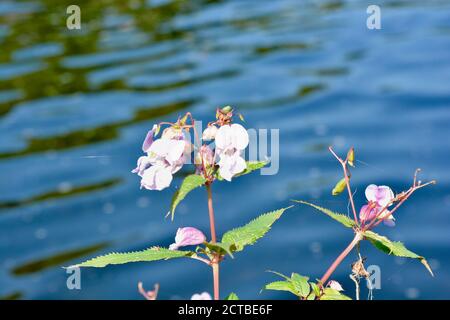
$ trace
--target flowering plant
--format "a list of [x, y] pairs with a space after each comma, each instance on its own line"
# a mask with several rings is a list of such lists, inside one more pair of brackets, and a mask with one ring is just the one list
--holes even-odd
[[[185, 177], [180, 187], [174, 194], [168, 215], [173, 219], [177, 205], [193, 190], [203, 186], [207, 191], [210, 231], [210, 240], [207, 239], [203, 232], [193, 227], [182, 227], [176, 232], [175, 241], [169, 248], [151, 247], [143, 251], [122, 253], [113, 253], [97, 257], [71, 267], [104, 267], [108, 265], [135, 262], [162, 260], [184, 257], [197, 260], [204, 263], [212, 268], [214, 299], [219, 299], [219, 265], [227, 255], [233, 258], [235, 252], [242, 251], [245, 246], [253, 244], [266, 233], [287, 208], [281, 209], [261, 215], [244, 226], [229, 231], [223, 234], [221, 241], [217, 240], [212, 190], [213, 182], [224, 180], [230, 182], [235, 178], [259, 169], [266, 165], [268, 161], [244, 161], [243, 154], [249, 143], [249, 135], [242, 125], [234, 122], [234, 110], [228, 106], [216, 110], [216, 119], [208, 124], [201, 137], [191, 114], [187, 113], [174, 123], [162, 122], [153, 126], [144, 139], [142, 151], [146, 154], [138, 158], [136, 168], [131, 171], [141, 177], [140, 188], [159, 191], [169, 187], [175, 174], [185, 165], [194, 164], [194, 172]], [[155, 300], [160, 286], [151, 291], [145, 291], [141, 283], [138, 284], [139, 291], [148, 300]], [[193, 294], [192, 299], [208, 299], [209, 293]], [[187, 246], [196, 246], [194, 250], [179, 250]], [[227, 299], [238, 299], [233, 292]], [[193, 144], [190, 139], [191, 133], [195, 134]], [[203, 143], [202, 140], [215, 142], [209, 144]], [[161, 138], [157, 138], [162, 129]]]
[[364, 278], [369, 281], [370, 273], [364, 268], [364, 260], [359, 252], [360, 241], [367, 240], [378, 249], [387, 254], [402, 257], [416, 259], [420, 261], [433, 276], [433, 272], [425, 258], [409, 250], [400, 242], [394, 242], [372, 230], [382, 222], [389, 226], [395, 226], [395, 220], [393, 215], [399, 208], [415, 191], [431, 184], [435, 184], [435, 180], [425, 183], [416, 179], [420, 169], [416, 169], [412, 186], [407, 190], [395, 195], [389, 186], [378, 186], [371, 184], [365, 190], [365, 195], [368, 202], [362, 206], [358, 216], [350, 183], [351, 176], [349, 167], [354, 167], [355, 153], [353, 147], [348, 151], [346, 159], [341, 159], [330, 146], [329, 150], [342, 166], [344, 176], [335, 186], [332, 191], [332, 195], [337, 196], [347, 189], [353, 219], [349, 218], [346, 214], [336, 213], [328, 209], [303, 201], [293, 200], [298, 203], [310, 206], [324, 213], [344, 226], [353, 230], [354, 238], [330, 266], [320, 280], [316, 282], [308, 282], [309, 278], [295, 273], [290, 277], [274, 272], [285, 279], [281, 281], [276, 281], [266, 285], [265, 289], [291, 292], [303, 300], [346, 300], [351, 298], [341, 293], [344, 289], [336, 280], [329, 280], [335, 270], [355, 247], [358, 252], [358, 260], [352, 264], [352, 269], [350, 277], [356, 284], [356, 299], [359, 300], [359, 279]]
[[[219, 242], [217, 238], [212, 190], [213, 182], [225, 180], [229, 182], [238, 177], [264, 167], [267, 161], [245, 161], [243, 154], [249, 143], [249, 135], [242, 125], [234, 122], [234, 111], [230, 106], [216, 110], [216, 119], [207, 126], [200, 137], [191, 113], [187, 113], [174, 123], [162, 122], [153, 126], [144, 139], [142, 150], [146, 155], [138, 157], [137, 166], [132, 172], [137, 174], [141, 179], [141, 188], [159, 191], [169, 187], [175, 174], [185, 165], [194, 164], [194, 172], [185, 177], [180, 187], [174, 194], [168, 215], [173, 219], [177, 205], [193, 190], [200, 187], [206, 187], [210, 230], [210, 240], [200, 230], [192, 226], [179, 228], [176, 233], [175, 242], [167, 248], [154, 246], [142, 251], [121, 253], [113, 253], [97, 257], [71, 267], [103, 267], [113, 264], [161, 260], [184, 257], [197, 260], [211, 267], [213, 276], [213, 297], [216, 301], [220, 298], [219, 285], [219, 265], [228, 256], [233, 258], [234, 254], [253, 244], [267, 233], [273, 224], [290, 206], [261, 215], [244, 226], [225, 232]], [[409, 250], [400, 242], [394, 242], [372, 230], [381, 223], [395, 227], [394, 213], [415, 191], [436, 182], [423, 183], [417, 180], [418, 169], [415, 174], [412, 186], [408, 190], [395, 194], [389, 186], [370, 184], [365, 190], [366, 203], [357, 212], [350, 183], [351, 177], [349, 168], [354, 167], [355, 153], [353, 147], [349, 150], [345, 159], [341, 159], [330, 146], [330, 151], [340, 164], [343, 170], [343, 177], [332, 190], [332, 195], [338, 196], [347, 190], [350, 205], [353, 218], [307, 202], [294, 200], [297, 203], [310, 206], [322, 212], [353, 231], [355, 237], [330, 266], [319, 281], [310, 281], [308, 277], [293, 272], [290, 277], [274, 272], [284, 279], [266, 284], [264, 289], [290, 292], [302, 300], [345, 300], [350, 298], [342, 293], [343, 288], [337, 281], [329, 279], [336, 269], [355, 247], [358, 252], [358, 260], [353, 263], [350, 277], [356, 283], [356, 298], [359, 299], [359, 282], [362, 277], [367, 279], [371, 276], [364, 267], [364, 260], [359, 253], [359, 243], [366, 239], [378, 249], [390, 255], [415, 259], [419, 260], [433, 276], [432, 271], [425, 258]], [[154, 290], [147, 292], [139, 282], [138, 287], [140, 293], [148, 300], [156, 300], [160, 286], [156, 284]], [[193, 300], [208, 300], [212, 298], [208, 292], [192, 295]], [[231, 293], [226, 299], [232, 300], [239, 299], [235, 293]], [[195, 250], [179, 249], [195, 245]], [[190, 138], [191, 131], [194, 135], [194, 145]], [[214, 141], [207, 145], [201, 141]], [[164, 126], [161, 137], [156, 139]]]

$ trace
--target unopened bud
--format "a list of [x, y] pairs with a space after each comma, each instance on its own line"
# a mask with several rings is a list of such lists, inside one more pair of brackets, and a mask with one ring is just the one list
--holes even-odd
[[332, 195], [335, 196], [339, 195], [341, 193], [345, 190], [346, 185], [346, 181], [345, 178], [342, 178], [335, 186], [332, 191]]
[[353, 147], [348, 151], [347, 158], [348, 164], [353, 167], [354, 167], [354, 149]]
[[226, 114], [232, 111], [233, 110], [231, 106], [226, 106], [222, 108], [221, 111], [225, 114]]

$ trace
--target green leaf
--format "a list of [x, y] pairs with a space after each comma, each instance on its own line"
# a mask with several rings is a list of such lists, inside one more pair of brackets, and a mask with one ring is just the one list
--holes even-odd
[[203, 176], [195, 174], [191, 174], [186, 177], [183, 181], [180, 187], [175, 193], [172, 199], [171, 207], [170, 210], [171, 218], [173, 221], [174, 217], [175, 210], [179, 203], [185, 198], [187, 194], [196, 188], [201, 186], [205, 184], [206, 180]]
[[247, 165], [246, 169], [242, 172], [236, 175], [235, 177], [236, 177], [248, 174], [254, 171], [262, 168], [266, 166], [269, 162], [270, 161], [248, 161], [246, 163]]
[[122, 253], [112, 253], [97, 257], [76, 265], [70, 267], [68, 268], [77, 267], [104, 267], [108, 265], [123, 264], [133, 262], [144, 262], [160, 260], [166, 260], [174, 258], [195, 256], [195, 252], [189, 251], [169, 250], [169, 249], [158, 247], [153, 247], [148, 249], [141, 251]]
[[311, 290], [308, 282], [309, 278], [307, 277], [302, 276], [296, 273], [293, 273], [291, 277], [291, 281], [295, 289], [298, 293], [298, 295], [304, 298], [308, 296]]
[[239, 298], [236, 294], [232, 292], [233, 293], [231, 293], [224, 299], [227, 300], [239, 300]]
[[332, 212], [331, 210], [312, 204], [304, 201], [296, 200], [292, 200], [295, 202], [308, 205], [324, 213], [329, 216], [333, 219], [339, 222], [345, 226], [349, 228], [352, 228], [357, 225], [355, 224], [354, 220], [350, 219], [347, 215], [339, 213]]
[[426, 259], [422, 256], [420, 256], [406, 248], [403, 243], [399, 242], [394, 242], [390, 240], [386, 237], [378, 234], [372, 231], [365, 231], [363, 234], [366, 239], [367, 239], [378, 249], [389, 255], [394, 255], [396, 256], [417, 259], [425, 266], [432, 276], [434, 276], [433, 272]]
[[265, 290], [284, 291], [286, 291], [298, 296], [298, 294], [293, 284], [289, 281], [276, 281], [266, 284], [264, 287]]
[[310, 285], [315, 295], [316, 296], [320, 296], [320, 289], [318, 285], [316, 283], [310, 282]]
[[323, 295], [320, 298], [320, 300], [352, 300], [351, 298], [345, 295], [334, 289], [330, 288], [325, 288], [324, 291]]
[[[266, 166], [269, 162], [270, 161], [246, 161], [246, 165], [247, 165], [246, 169], [240, 173], [237, 174], [233, 177], [237, 177], [245, 175], [250, 173], [254, 171], [262, 168]], [[218, 170], [216, 173], [216, 177], [219, 181], [223, 181], [224, 180], [220, 175]]]
[[224, 234], [221, 242], [224, 244], [229, 244], [234, 251], [242, 251], [245, 246], [254, 244], [257, 240], [264, 236], [270, 229], [272, 225], [276, 220], [280, 218], [284, 211], [291, 207], [270, 212], [262, 215], [253, 220], [249, 223], [242, 227], [237, 228], [229, 231]]
[[212, 251], [216, 253], [222, 254], [227, 254], [234, 258], [232, 251], [234, 247], [233, 245], [226, 243], [205, 243], [206, 247], [207, 247]]
[[340, 194], [345, 190], [346, 186], [346, 182], [345, 178], [342, 178], [339, 182], [338, 181], [332, 191], [332, 195], [335, 196], [339, 195]]

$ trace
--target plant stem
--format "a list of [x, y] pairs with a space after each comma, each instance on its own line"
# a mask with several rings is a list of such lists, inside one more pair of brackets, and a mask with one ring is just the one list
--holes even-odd
[[349, 199], [351, 204], [353, 214], [356, 225], [359, 225], [357, 214], [353, 198], [353, 194], [351, 190], [350, 181], [349, 175], [347, 167], [347, 158], [345, 161], [338, 156], [334, 151], [332, 147], [330, 145], [329, 150], [332, 154], [338, 161], [341, 165], [343, 169], [345, 181], [347, 189], [349, 195]]
[[213, 262], [212, 266], [213, 272], [214, 294], [214, 300], [219, 300], [219, 262]]
[[207, 182], [206, 187], [208, 195], [208, 207], [210, 224], [211, 240], [212, 244], [216, 242], [216, 238], [215, 223], [214, 216], [213, 201], [212, 197], [211, 184]]
[[[216, 235], [215, 226], [214, 213], [212, 196], [211, 185], [210, 183], [207, 183], [206, 186], [208, 197], [208, 207], [210, 224], [211, 238], [211, 243], [216, 243]], [[219, 258], [220, 257], [216, 256], [211, 260], [211, 264], [213, 272], [213, 278], [214, 296], [214, 300], [219, 300]]]
[[345, 258], [351, 251], [362, 239], [362, 234], [358, 232], [355, 235], [354, 239], [352, 241], [336, 259], [328, 269], [321, 279], [320, 282], [322, 286], [325, 286], [327, 281], [335, 270]]

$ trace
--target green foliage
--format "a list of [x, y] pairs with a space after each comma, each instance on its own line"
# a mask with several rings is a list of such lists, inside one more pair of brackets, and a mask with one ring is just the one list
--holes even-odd
[[338, 181], [332, 191], [332, 195], [335, 196], [339, 195], [340, 194], [345, 190], [346, 186], [346, 182], [345, 178], [342, 178], [339, 182]]
[[352, 300], [351, 298], [345, 295], [334, 289], [330, 288], [326, 288], [323, 290], [323, 294], [320, 296], [320, 300]]
[[239, 298], [236, 294], [232, 292], [233, 293], [231, 293], [224, 299], [227, 300], [239, 300]]
[[339, 222], [345, 226], [349, 228], [354, 228], [352, 227], [356, 226], [355, 222], [346, 215], [345, 214], [332, 212], [331, 210], [303, 201], [297, 200], [292, 200], [295, 202], [307, 205], [312, 207], [324, 213], [329, 216], [333, 219]]
[[206, 180], [203, 176], [195, 174], [191, 174], [186, 177], [183, 181], [180, 187], [175, 193], [172, 199], [171, 207], [170, 210], [171, 218], [173, 221], [174, 217], [175, 210], [179, 203], [186, 197], [188, 193], [197, 188], [205, 184]]
[[309, 284], [308, 282], [309, 278], [304, 276], [302, 276], [294, 272], [291, 276], [291, 281], [294, 286], [295, 289], [301, 297], [307, 297], [310, 293], [311, 289]]
[[310, 294], [311, 292], [311, 288], [310, 283], [308, 283], [309, 278], [301, 275], [297, 273], [292, 273], [291, 277], [288, 277], [280, 273], [275, 272], [271, 271], [273, 273], [285, 279], [284, 281], [278, 281], [272, 282], [264, 286], [264, 289], [267, 290], [286, 291], [291, 293], [303, 299], [309, 299]]
[[219, 254], [222, 255], [228, 254], [229, 255], [233, 258], [234, 258], [233, 253], [232, 246], [231, 244], [216, 242], [217, 243], [213, 243], [207, 242], [209, 243], [205, 243], [206, 247], [211, 251]]
[[104, 267], [108, 265], [123, 264], [133, 262], [144, 262], [160, 260], [165, 260], [182, 257], [190, 257], [195, 255], [195, 253], [191, 251], [187, 251], [171, 250], [165, 248], [157, 247], [153, 247], [142, 251], [129, 252], [123, 253], [112, 253], [100, 256], [70, 267], [68, 268], [77, 267]]
[[270, 161], [248, 161], [246, 162], [247, 166], [246, 169], [242, 172], [236, 175], [236, 177], [248, 174], [254, 171], [262, 168], [266, 166], [269, 162]]
[[386, 237], [378, 234], [372, 231], [365, 231], [363, 234], [366, 239], [368, 240], [378, 249], [389, 255], [394, 255], [396, 256], [417, 259], [425, 266], [432, 276], [434, 276], [432, 270], [427, 261], [423, 256], [420, 256], [406, 248], [403, 243], [399, 242], [394, 242], [390, 240]]
[[265, 290], [285, 291], [289, 292], [297, 296], [298, 296], [298, 294], [293, 284], [289, 281], [277, 281], [266, 284], [264, 287]]
[[285, 210], [290, 208], [283, 208], [281, 209], [264, 214], [256, 218], [247, 224], [241, 227], [233, 229], [225, 233], [222, 238], [221, 245], [228, 245], [232, 251], [242, 251], [245, 246], [254, 244], [257, 240], [264, 236], [270, 229], [273, 223], [281, 217]]

